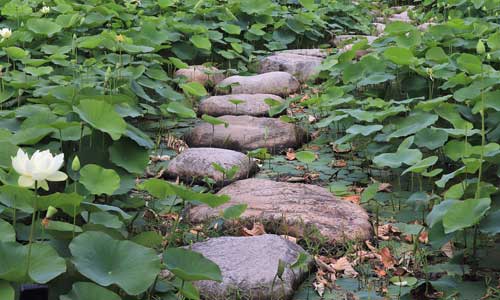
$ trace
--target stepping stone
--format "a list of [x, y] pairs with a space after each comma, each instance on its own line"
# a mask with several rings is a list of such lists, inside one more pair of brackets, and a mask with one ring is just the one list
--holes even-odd
[[[199, 106], [198, 111], [202, 114], [206, 114], [212, 116], [235, 115], [264, 116], [268, 116], [269, 106], [264, 100], [270, 98], [282, 102], [282, 98], [276, 95], [268, 94], [231, 94], [233, 95], [213, 96], [202, 100]], [[230, 101], [232, 100], [240, 100], [245, 102], [237, 104], [235, 104]]]
[[309, 56], [313, 56], [317, 57], [326, 58], [328, 55], [328, 51], [324, 49], [319, 49], [315, 48], [317, 49], [296, 49], [284, 50], [277, 52], [280, 53], [293, 54]]
[[254, 150], [260, 148], [267, 148], [270, 152], [275, 153], [288, 148], [297, 148], [307, 139], [305, 131], [293, 124], [284, 122], [279, 119], [271, 118], [260, 118], [249, 116], [223, 116], [218, 118], [228, 123], [228, 126], [220, 125], [213, 126], [208, 123], [202, 123], [198, 125], [187, 135], [186, 140], [191, 147], [214, 147], [230, 149], [245, 152], [243, 151]]
[[384, 33], [386, 25], [382, 23], [372, 23], [372, 24], [375, 28], [377, 35], [380, 35]]
[[227, 195], [232, 198], [229, 202], [215, 209], [204, 205], [197, 206], [191, 209], [189, 213], [191, 220], [195, 222], [202, 222], [207, 219], [220, 216], [220, 212], [226, 208], [238, 204], [247, 204], [247, 208], [241, 217], [245, 219], [255, 219], [263, 222], [286, 219], [288, 224], [298, 228], [299, 232], [312, 225], [318, 229], [320, 233], [332, 241], [341, 242], [347, 240], [364, 240], [371, 237], [371, 226], [368, 220], [368, 214], [361, 206], [337, 198], [324, 188], [315, 185], [280, 182], [256, 178], [238, 181], [229, 185], [218, 192], [219, 195]]
[[217, 68], [213, 67], [208, 67], [201, 65], [194, 65], [184, 69], [180, 69], [175, 72], [175, 77], [179, 77], [183, 76], [186, 77], [189, 82], [197, 82], [205, 86], [211, 84], [215, 85], [225, 79], [225, 75], [221, 73]]
[[399, 21], [409, 23], [410, 23], [413, 21], [409, 18], [407, 10], [398, 14], [394, 14], [389, 17], [386, 19], [383, 17], [379, 17], [375, 19], [377, 21], [375, 22], [381, 23], [394, 22]]
[[311, 77], [316, 76], [319, 72], [318, 68], [324, 59], [322, 57], [312, 56], [290, 53], [282, 53], [276, 53], [270, 56], [263, 58], [260, 62], [259, 73], [264, 73], [276, 71], [283, 71], [291, 74], [297, 78], [301, 82], [307, 81]]
[[[194, 285], [199, 289], [201, 297], [208, 300], [225, 299], [244, 299], [267, 300], [290, 299], [294, 292], [307, 275], [307, 268], [291, 270], [288, 266], [296, 261], [300, 253], [305, 252], [301, 247], [276, 235], [266, 234], [252, 237], [222, 237], [210, 239], [205, 242], [194, 243], [190, 248], [194, 251], [200, 253], [217, 264], [221, 270], [223, 279], [221, 283], [213, 281], [195, 281]], [[287, 266], [282, 276], [283, 281], [276, 277], [280, 260], [284, 262]]]
[[418, 29], [422, 31], [426, 31], [427, 30], [431, 27], [437, 25], [437, 23], [433, 23], [431, 22], [429, 23], [424, 23], [417, 26]]
[[290, 74], [285, 72], [270, 72], [262, 74], [250, 76], [232, 76], [225, 79], [218, 84], [217, 91], [225, 94], [229, 89], [231, 94], [273, 94], [283, 96], [287, 96], [290, 94], [294, 93], [299, 89], [300, 85], [297, 79]]
[[[188, 181], [195, 179], [202, 179], [206, 176], [211, 178], [218, 182], [231, 182], [235, 180], [243, 179], [247, 178], [255, 173], [257, 166], [255, 162], [244, 154], [236, 151], [217, 148], [189, 148], [184, 151], [171, 160], [167, 169], [168, 174], [175, 177], [179, 177]], [[215, 163], [227, 170], [234, 166], [238, 166], [239, 170], [234, 177], [228, 180], [221, 172], [216, 170], [211, 164]]]
[[357, 42], [363, 39], [367, 39], [368, 43], [368, 44], [372, 44], [378, 37], [374, 36], [354, 35], [337, 35], [333, 40], [333, 44], [338, 48], [343, 46], [348, 42]]

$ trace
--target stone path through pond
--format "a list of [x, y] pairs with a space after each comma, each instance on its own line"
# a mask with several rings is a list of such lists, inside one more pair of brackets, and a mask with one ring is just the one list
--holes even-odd
[[[207, 176], [220, 185], [228, 185], [217, 193], [231, 196], [230, 202], [216, 209], [201, 205], [191, 208], [189, 212], [190, 219], [195, 222], [203, 222], [220, 215], [225, 208], [238, 204], [247, 204], [247, 210], [241, 215], [242, 219], [265, 223], [278, 221], [287, 225], [286, 233], [297, 237], [316, 230], [331, 243], [346, 243], [350, 241], [363, 241], [370, 238], [372, 231], [367, 212], [359, 205], [337, 198], [325, 188], [308, 184], [280, 182], [266, 179], [252, 179], [257, 164], [243, 152], [264, 148], [273, 154], [290, 148], [299, 149], [308, 139], [306, 131], [293, 123], [287, 123], [279, 118], [265, 117], [270, 107], [265, 100], [269, 99], [283, 103], [285, 97], [298, 92], [301, 84], [317, 75], [319, 67], [328, 54], [324, 49], [296, 49], [277, 52], [260, 60], [259, 74], [251, 76], [232, 76], [225, 78], [219, 73], [215, 75], [207, 75], [205, 71], [215, 71], [202, 66], [195, 66], [177, 71], [176, 75], [205, 84], [209, 81], [217, 83], [215, 91], [223, 96], [217, 95], [201, 100], [198, 113], [220, 118], [223, 124], [215, 125], [205, 122], [196, 125], [187, 136], [186, 140], [190, 148], [171, 160], [167, 171], [170, 175], [191, 182]], [[201, 281], [196, 284], [203, 299], [289, 299], [305, 277], [307, 270], [291, 271], [290, 267], [304, 250], [296, 244], [277, 235], [268, 234], [254, 237], [220, 237], [197, 243], [191, 246], [193, 250], [201, 253], [221, 266], [223, 283]], [[340, 52], [349, 50], [352, 45], [344, 42], [366, 37], [370, 44], [378, 37], [364, 36], [338, 36], [333, 42]], [[412, 22], [404, 12], [383, 20], [377, 20], [373, 27], [382, 35], [386, 21], [397, 21]], [[213, 162], [227, 170], [237, 166], [237, 171], [230, 179], [213, 167]], [[281, 262], [285, 262], [284, 274], [278, 280], [275, 275]]]

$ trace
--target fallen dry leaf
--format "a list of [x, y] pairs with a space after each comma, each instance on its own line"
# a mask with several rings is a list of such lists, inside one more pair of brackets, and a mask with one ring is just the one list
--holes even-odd
[[344, 160], [337, 160], [333, 161], [332, 165], [335, 167], [342, 168], [347, 166], [347, 162]]
[[322, 148], [318, 145], [309, 145], [304, 148], [307, 150], [318, 151]]
[[450, 240], [448, 242], [444, 244], [441, 248], [441, 250], [448, 258], [452, 258], [454, 253], [454, 247]]
[[402, 232], [396, 227], [390, 224], [385, 224], [383, 225], [378, 226], [377, 231], [377, 237], [380, 239], [385, 240], [389, 240], [393, 234], [400, 233]]
[[291, 161], [296, 159], [296, 154], [294, 150], [290, 148], [289, 148], [286, 153], [286, 159]]
[[351, 263], [348, 259], [347, 257], [342, 257], [336, 261], [332, 266], [336, 271], [343, 271], [345, 275], [349, 277], [354, 278], [358, 276], [358, 272], [355, 271], [352, 264]]
[[311, 115], [309, 115], [308, 118], [308, 122], [311, 124], [315, 123], [317, 120], [317, 118]]
[[317, 292], [320, 297], [322, 297], [324, 293], [325, 289], [325, 284], [321, 282], [317, 283], [318, 282], [313, 282], [313, 286], [315, 291]]
[[345, 196], [340, 198], [343, 200], [348, 201], [359, 205], [360, 203], [361, 196], [359, 195], [349, 195], [351, 196]]
[[374, 179], [375, 178], [370, 178], [372, 182], [373, 183], [377, 183], [379, 184], [378, 191], [381, 192], [392, 192], [392, 185], [389, 183], [380, 182]]
[[172, 158], [168, 155], [150, 155], [150, 157], [149, 157], [151, 162], [166, 161], [170, 160]]
[[320, 257], [316, 256], [314, 257], [317, 267], [318, 265], [318, 269], [320, 269], [326, 272], [334, 273], [336, 271], [330, 265], [322, 261]]
[[394, 265], [396, 262], [390, 251], [391, 250], [387, 247], [385, 247], [381, 249], [379, 253], [381, 257], [381, 261], [386, 269], [390, 269], [394, 267]]
[[419, 236], [419, 238], [418, 238], [421, 243], [426, 244], [427, 244], [429, 240], [428, 237], [428, 232], [426, 231], [422, 231]]
[[374, 270], [378, 277], [384, 277], [388, 274], [387, 273], [384, 269], [380, 269], [377, 267], [375, 267]]
[[266, 234], [264, 227], [265, 226], [261, 223], [257, 222], [253, 224], [253, 228], [252, 229], [248, 229], [244, 227], [243, 227], [242, 231], [242, 235], [245, 236], [255, 236], [262, 235]]
[[292, 236], [286, 235], [279, 235], [283, 238], [294, 243], [297, 243], [297, 238]]

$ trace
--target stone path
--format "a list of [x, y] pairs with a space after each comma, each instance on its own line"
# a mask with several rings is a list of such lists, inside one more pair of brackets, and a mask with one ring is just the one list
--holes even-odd
[[206, 114], [212, 116], [235, 115], [246, 115], [250, 116], [263, 117], [267, 116], [270, 106], [264, 101], [267, 99], [275, 100], [282, 103], [284, 99], [279, 96], [271, 94], [230, 94], [232, 95], [217, 96], [213, 96], [202, 100], [198, 108], [198, 112], [201, 114]]
[[[237, 299], [256, 299], [260, 300], [283, 299], [289, 299], [293, 294], [295, 289], [308, 274], [307, 268], [300, 268], [292, 270], [290, 266], [296, 261], [300, 253], [305, 251], [299, 246], [277, 235], [266, 234], [252, 237], [223, 237], [210, 239], [204, 242], [195, 243], [191, 249], [202, 254], [209, 259], [215, 262], [221, 269], [223, 276], [223, 282], [219, 283], [212, 281], [199, 281], [195, 283], [203, 297], [208, 300]], [[280, 280], [276, 276], [280, 260], [287, 265]]]
[[[278, 221], [285, 225], [282, 232], [301, 238], [311, 228], [317, 229], [319, 233], [335, 244], [350, 241], [362, 241], [371, 237], [371, 226], [367, 212], [360, 206], [337, 198], [324, 188], [312, 185], [250, 178], [255, 170], [255, 163], [243, 152], [265, 147], [274, 154], [288, 148], [298, 149], [308, 139], [304, 129], [276, 118], [267, 118], [269, 108], [266, 99], [283, 102], [283, 97], [299, 92], [301, 82], [313, 80], [318, 73], [317, 68], [329, 53], [320, 49], [296, 49], [276, 52], [260, 60], [259, 74], [251, 76], [231, 76], [226, 78], [214, 68], [195, 66], [175, 72], [177, 76], [184, 76], [189, 81], [195, 81], [205, 85], [214, 84], [217, 95], [202, 100], [198, 108], [198, 113], [217, 117], [226, 124], [213, 126], [203, 121], [193, 128], [186, 138], [190, 148], [172, 160], [168, 168], [168, 173], [189, 182], [206, 176], [222, 184], [229, 184], [217, 193], [231, 196], [231, 201], [215, 209], [202, 205], [190, 208], [188, 215], [191, 221], [202, 222], [214, 217], [219, 217], [223, 210], [235, 204], [247, 204], [247, 210], [242, 214], [242, 218], [266, 223]], [[275, 282], [275, 277], [280, 259], [290, 266], [304, 250], [299, 246], [276, 235], [263, 235], [252, 237], [220, 237], [191, 245], [193, 250], [199, 252], [219, 265], [223, 275], [223, 282], [201, 281], [195, 283], [204, 299], [289, 299], [302, 281], [306, 271], [285, 269], [282, 281]], [[405, 9], [399, 9], [397, 14], [384, 18], [376, 18], [373, 26], [376, 36], [338, 36], [332, 41], [340, 53], [349, 51], [355, 41], [364, 38], [371, 44], [383, 35], [387, 22], [412, 22]], [[238, 168], [233, 180], [227, 180], [224, 174], [213, 167], [214, 162], [225, 169]], [[422, 24], [418, 27], [423, 30], [433, 24]], [[370, 52], [363, 50], [357, 58]]]
[[[358, 205], [336, 198], [326, 189], [315, 185], [295, 183], [278, 182], [265, 179], [248, 179], [238, 181], [220, 190], [218, 194], [231, 196], [231, 201], [217, 208], [211, 208], [207, 206], [197, 206], [191, 209], [189, 214], [192, 221], [201, 222], [209, 218], [218, 217], [225, 208], [238, 204], [247, 204], [247, 210], [243, 213], [242, 218], [263, 222], [269, 222], [276, 221], [282, 223], [285, 228], [293, 228], [294, 232], [293, 236], [303, 235], [307, 228], [313, 225], [319, 230], [321, 234], [332, 241], [343, 242], [350, 240], [365, 240], [369, 238], [371, 233], [371, 226], [368, 219], [368, 214]], [[280, 234], [291, 234], [288, 232], [280, 232]]]
[[233, 116], [227, 115], [218, 118], [228, 124], [226, 125], [212, 125], [208, 123], [203, 123], [196, 126], [186, 138], [187, 143], [193, 147], [217, 147], [242, 151], [254, 150], [260, 148], [266, 148], [273, 153], [277, 153], [283, 149], [299, 147], [306, 139], [306, 132], [301, 128], [291, 123], [287, 123], [276, 118], [260, 118], [249, 116]]

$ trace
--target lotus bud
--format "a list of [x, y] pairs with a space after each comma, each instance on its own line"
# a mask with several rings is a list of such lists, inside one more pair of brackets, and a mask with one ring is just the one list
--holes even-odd
[[488, 60], [491, 60], [491, 56], [489, 52], [486, 56], [487, 61]]
[[76, 172], [77, 170], [78, 172], [81, 167], [81, 163], [80, 165], [79, 157], [76, 155], [73, 160], [72, 162], [71, 169]]
[[45, 218], [48, 219], [49, 219], [54, 216], [57, 212], [58, 211], [55, 207], [51, 206], [49, 206], [47, 210]]
[[486, 51], [485, 46], [481, 39], [480, 39], [477, 44], [476, 47], [476, 52], [479, 54], [484, 54]]

